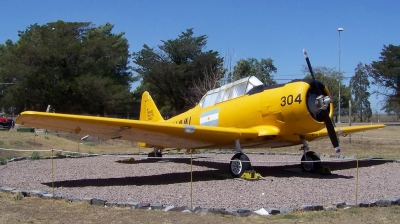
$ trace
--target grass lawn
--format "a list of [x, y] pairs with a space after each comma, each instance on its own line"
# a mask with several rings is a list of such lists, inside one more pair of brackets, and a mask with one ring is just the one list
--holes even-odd
[[[83, 202], [76, 202], [72, 203], [61, 200], [41, 199], [35, 197], [17, 198], [13, 195], [0, 192], [0, 223], [123, 223], [248, 223], [396, 223], [400, 218], [400, 206], [364, 208], [339, 209], [338, 211], [298, 212], [263, 217], [259, 216], [239, 217], [209, 214], [205, 215], [176, 212], [150, 211], [119, 208], [103, 208], [89, 205]], [[0, 132], [0, 148], [7, 149], [17, 149], [21, 151], [0, 150], [0, 157], [4, 160], [21, 156], [31, 156], [34, 150], [48, 150], [52, 149], [63, 150], [62, 154], [67, 154], [73, 152], [104, 154], [113, 153], [129, 153], [148, 152], [152, 150], [138, 147], [136, 143], [118, 140], [93, 139], [89, 142], [80, 141], [81, 136], [73, 134], [62, 133], [38, 134], [22, 132], [17, 132], [15, 128], [8, 131]], [[400, 126], [389, 126], [384, 128], [351, 135], [351, 143], [348, 136], [340, 138], [343, 155], [356, 156], [360, 158], [373, 157], [400, 159]], [[329, 138], [315, 141], [309, 143], [310, 149], [321, 154], [334, 154]], [[280, 152], [300, 153], [300, 145], [277, 149], [247, 149], [247, 151]], [[52, 155], [50, 151], [39, 151], [40, 156]]]

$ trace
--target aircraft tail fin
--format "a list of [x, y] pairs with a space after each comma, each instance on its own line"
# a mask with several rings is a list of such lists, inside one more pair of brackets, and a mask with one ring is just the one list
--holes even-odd
[[164, 120], [156, 106], [153, 100], [150, 95], [146, 90], [142, 95], [141, 106], [140, 112], [140, 116], [139, 120], [144, 121], [151, 121], [155, 122], [160, 121], [164, 121]]
[[[153, 122], [164, 121], [164, 120], [154, 102], [150, 95], [146, 90], [142, 95], [140, 114], [139, 120], [144, 121], [151, 121]], [[144, 142], [138, 142], [139, 146], [142, 147], [154, 147], [151, 145], [149, 145]]]

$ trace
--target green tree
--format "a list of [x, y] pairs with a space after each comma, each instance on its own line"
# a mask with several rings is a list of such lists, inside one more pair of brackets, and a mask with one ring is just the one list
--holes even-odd
[[113, 25], [108, 23], [97, 27], [90, 23], [57, 21], [40, 26], [36, 24], [30, 26], [24, 31], [19, 31], [19, 40], [15, 43], [7, 41], [5, 45], [1, 45], [0, 66], [0, 77], [6, 82], [15, 83], [6, 89], [5, 93], [1, 100], [3, 104], [17, 107], [19, 111], [28, 109], [43, 110], [50, 104], [59, 112], [101, 114], [105, 114], [126, 108], [131, 98], [130, 83], [134, 80], [129, 65], [128, 41], [123, 37], [124, 33], [112, 34]]
[[385, 101], [384, 106], [382, 108], [388, 116], [392, 116], [394, 117], [396, 121], [400, 120], [400, 104], [394, 103], [393, 102], [395, 101], [393, 101], [387, 100], [389, 101]]
[[373, 79], [372, 84], [378, 86], [378, 89], [373, 93], [376, 93], [385, 96], [385, 106], [381, 109], [396, 108], [400, 108], [400, 46], [389, 44], [391, 45], [386, 46], [385, 44], [378, 61], [373, 61], [370, 65], [366, 65], [366, 69], [369, 76]]
[[[334, 116], [337, 122], [338, 121], [339, 107], [338, 98], [339, 100], [339, 87], [340, 89], [340, 101], [341, 115], [348, 115], [349, 101], [351, 99], [351, 95], [350, 88], [343, 84], [341, 81], [344, 78], [342, 73], [334, 69], [325, 67], [313, 67], [314, 74], [316, 79], [321, 82], [327, 87], [333, 98], [335, 102], [333, 103], [334, 107]], [[306, 66], [301, 71], [305, 73], [309, 72]], [[306, 75], [305, 78], [311, 78], [311, 75]]]
[[[187, 29], [186, 32], [182, 32], [177, 39], [162, 41], [163, 45], [159, 45], [158, 48], [152, 48], [145, 44], [143, 45], [143, 49], [133, 54], [133, 62], [137, 65], [134, 69], [138, 74], [141, 80], [141, 85], [135, 92], [137, 96], [147, 89], [152, 96], [161, 109], [165, 112], [179, 113], [195, 105], [187, 102], [198, 102], [203, 93], [199, 94], [196, 87], [201, 83], [206, 81], [210, 74], [221, 78], [224, 71], [223, 64], [223, 60], [215, 50], [203, 51], [206, 46], [207, 40], [207, 36], [203, 35], [195, 37], [192, 29]], [[217, 82], [214, 86], [218, 86]]]
[[360, 122], [370, 121], [372, 114], [371, 106], [369, 100], [370, 94], [368, 90], [370, 83], [368, 80], [368, 75], [366, 70], [362, 63], [359, 63], [355, 70], [355, 74], [350, 80], [350, 84], [349, 84], [353, 98], [352, 101], [352, 114], [359, 119]]
[[259, 61], [255, 58], [248, 58], [247, 60], [243, 59], [239, 60], [235, 66], [234, 65], [234, 69], [233, 73], [228, 74], [228, 82], [235, 81], [245, 77], [251, 76], [255, 76], [256, 77], [266, 85], [270, 85], [278, 83], [274, 80], [272, 73], [276, 73], [277, 72], [277, 68], [273, 65], [273, 60], [269, 58], [267, 59], [261, 59], [261, 61]]
[[[9, 86], [14, 85], [15, 79], [16, 77], [5, 76], [7, 75], [5, 74], [13, 74], [13, 71], [20, 69], [16, 66], [11, 65], [13, 64], [8, 63], [8, 61], [17, 61], [19, 57], [17, 57], [11, 53], [9, 49], [13, 46], [13, 42], [11, 40], [7, 40], [4, 45], [0, 44], [0, 79], [2, 83], [1, 85], [0, 83], [0, 102], [2, 106], [2, 110], [7, 110], [9, 107], [11, 110], [11, 114], [14, 115], [14, 112], [18, 112], [19, 111], [14, 111], [15, 107], [16, 104], [11, 104], [7, 103], [8, 94], [10, 89], [13, 89]], [[8, 112], [6, 111], [0, 111], [1, 112]]]

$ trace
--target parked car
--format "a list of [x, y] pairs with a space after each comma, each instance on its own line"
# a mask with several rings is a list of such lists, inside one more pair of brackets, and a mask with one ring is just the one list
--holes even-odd
[[0, 130], [5, 130], [9, 131], [12, 127], [13, 128], [15, 124], [13, 119], [9, 119], [5, 117], [0, 117]]

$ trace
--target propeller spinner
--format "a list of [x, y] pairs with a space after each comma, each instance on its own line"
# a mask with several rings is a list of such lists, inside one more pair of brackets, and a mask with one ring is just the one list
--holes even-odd
[[309, 58], [307, 53], [304, 48], [303, 53], [307, 63], [308, 68], [312, 77], [314, 81], [315, 87], [317, 91], [319, 96], [315, 99], [315, 106], [319, 111], [322, 115], [330, 139], [334, 148], [337, 157], [340, 157], [340, 150], [339, 141], [335, 131], [333, 123], [330, 117], [329, 116], [329, 112], [327, 109], [330, 103], [334, 102], [333, 101], [329, 96], [326, 96], [322, 95], [322, 91], [319, 87], [315, 78]]

